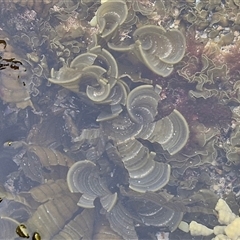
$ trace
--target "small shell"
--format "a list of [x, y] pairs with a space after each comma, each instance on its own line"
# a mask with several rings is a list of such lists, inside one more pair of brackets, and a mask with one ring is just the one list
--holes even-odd
[[34, 232], [32, 238], [32, 240], [41, 240], [41, 236], [38, 232]]
[[29, 234], [25, 225], [24, 224], [21, 224], [16, 228], [16, 232], [20, 237], [25, 238], [29, 238]]

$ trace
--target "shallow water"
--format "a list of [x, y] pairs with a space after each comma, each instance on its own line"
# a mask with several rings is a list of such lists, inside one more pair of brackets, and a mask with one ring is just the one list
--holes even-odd
[[[81, 239], [211, 239], [215, 236], [193, 236], [178, 229], [180, 222], [197, 221], [211, 229], [219, 224], [215, 208], [218, 198], [224, 198], [234, 213], [238, 216], [239, 202], [239, 125], [238, 66], [230, 60], [238, 43], [238, 23], [234, 21], [225, 26], [222, 21], [214, 19], [214, 13], [230, 14], [228, 3], [202, 6], [202, 1], [182, 3], [161, 1], [111, 1], [102, 4], [98, 1], [53, 1], [47, 4], [42, 1], [25, 0], [20, 3], [1, 2], [0, 43], [0, 132], [0, 178], [1, 186], [0, 225], [7, 230], [0, 233], [0, 239], [17, 239], [28, 236], [33, 239]], [[212, 38], [205, 36], [214, 30], [219, 28], [219, 36]], [[233, 41], [221, 36], [234, 33]], [[189, 15], [190, 8], [196, 16]], [[236, 3], [233, 13], [239, 8]], [[201, 14], [207, 14], [208, 18], [203, 18]], [[96, 25], [92, 20], [96, 14]]]

